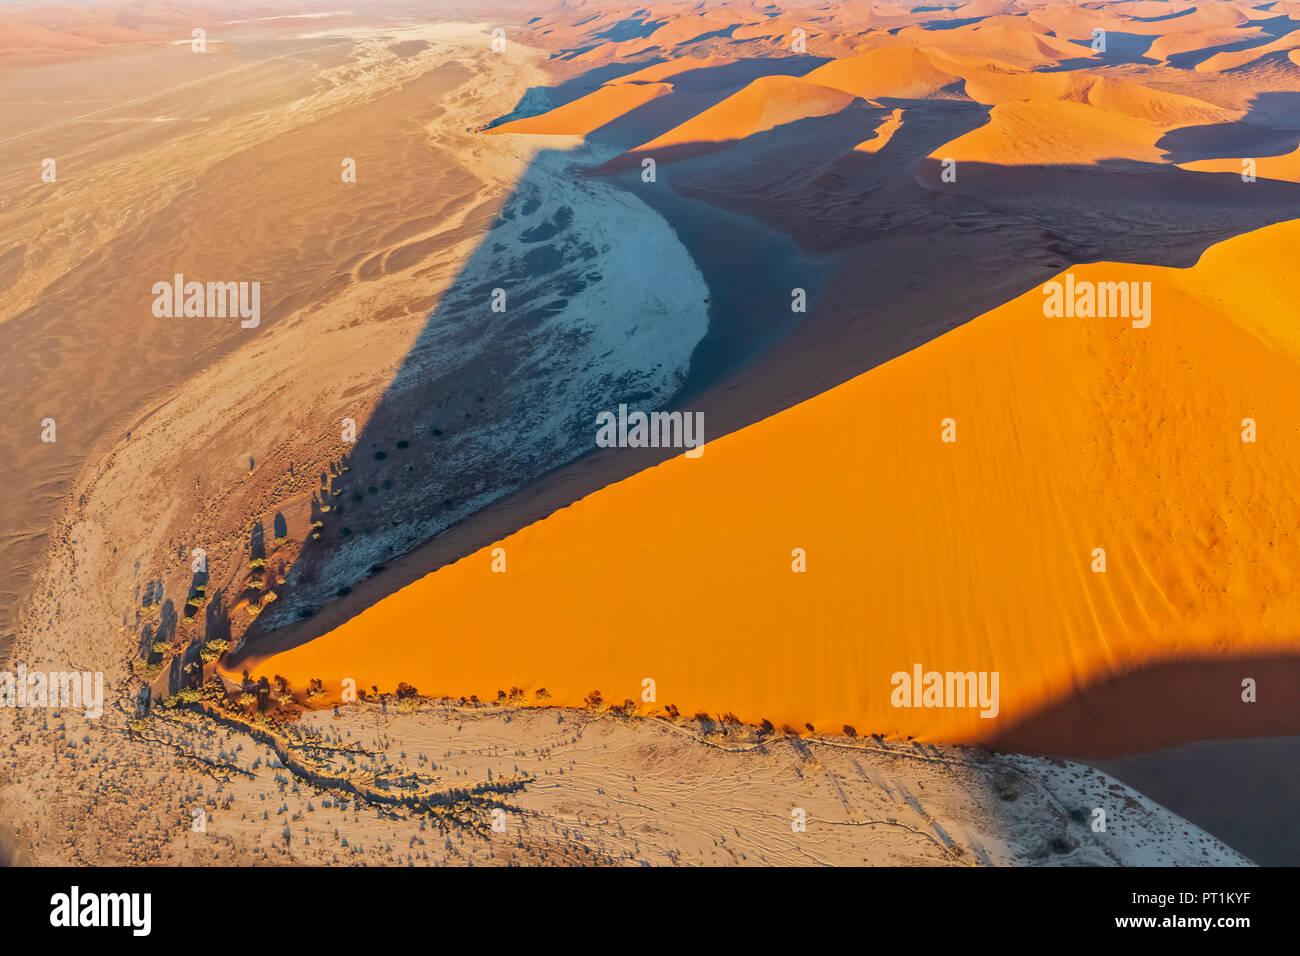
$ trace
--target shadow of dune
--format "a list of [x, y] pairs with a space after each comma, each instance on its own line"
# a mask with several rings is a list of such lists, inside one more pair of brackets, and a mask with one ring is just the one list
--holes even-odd
[[1295, 22], [1285, 15], [1280, 15], [1264, 20], [1252, 21], [1249, 26], [1263, 30], [1264, 36], [1234, 41], [1230, 41], [1195, 50], [1170, 55], [1166, 61], [1169, 66], [1179, 69], [1192, 70], [1201, 63], [1220, 53], [1243, 51], [1268, 44], [1297, 28]]
[[1300, 737], [1271, 737], [1200, 741], [1132, 756], [1086, 762], [1122, 781], [1215, 836], [1262, 866], [1300, 866], [1300, 829], [1294, 825], [1300, 813], [1300, 782], [1293, 769], [1300, 764]]
[[974, 226], [1014, 218], [1038, 224], [1051, 233], [1046, 250], [1059, 268], [1078, 261], [1120, 260], [1153, 265], [1184, 267], [1194, 264], [1207, 247], [1230, 237], [1300, 216], [1300, 184], [1260, 179], [1247, 185], [1236, 173], [1202, 173], [1159, 164], [1125, 161], [1093, 166], [1007, 166], [970, 162], [961, 163], [957, 184], [942, 184], [940, 163], [927, 159], [916, 166], [918, 179], [933, 189], [969, 200], [963, 219]]
[[[1086, 759], [1118, 757], [1180, 744], [1186, 741], [1300, 735], [1300, 654], [1254, 654], [1219, 658], [1189, 658], [1152, 664], [1083, 687], [997, 734], [985, 743], [993, 750]], [[1243, 702], [1243, 679], [1255, 681], [1257, 701]]]
[[1165, 160], [1172, 163], [1194, 162], [1199, 160], [1241, 157], [1259, 158], [1282, 155], [1292, 152], [1300, 145], [1300, 131], [1251, 124], [1246, 119], [1238, 122], [1179, 128], [1168, 132], [1155, 143], [1157, 147], [1166, 150]]
[[1166, 132], [1154, 145], [1166, 151], [1165, 160], [1174, 164], [1210, 159], [1247, 157], [1255, 159], [1288, 154], [1300, 147], [1300, 93], [1274, 93], [1259, 94], [1253, 97], [1245, 116], [1232, 122], [1183, 127]]
[[[1189, 659], [1157, 663], [1086, 686], [997, 734], [987, 745], [997, 751], [1065, 757], [1097, 767], [1204, 829], [1263, 866], [1300, 864], [1300, 833], [1293, 824], [1300, 807], [1300, 786], [1292, 770], [1300, 753], [1300, 656], [1288, 654]], [[1257, 702], [1242, 701], [1244, 678], [1255, 680]]]
[[[672, 232], [651, 213], [602, 181], [583, 182], [568, 173], [575, 154], [545, 149], [537, 153], [498, 211], [497, 218], [440, 299], [375, 408], [369, 413], [348, 455], [329, 471], [312, 503], [313, 535], [291, 568], [273, 606], [246, 633], [245, 645], [259, 644], [264, 633], [310, 617], [331, 600], [348, 597], [359, 583], [384, 573], [387, 563], [595, 446], [595, 413], [621, 405], [668, 410], [687, 373], [693, 348], [707, 332], [705, 283], [677, 270], [694, 270], [685, 253], [671, 248]], [[621, 217], [635, 212], [642, 217], [636, 230], [621, 229]]]
[[[1145, 55], [1158, 36], [1147, 34], [1137, 34], [1108, 30], [1106, 34], [1106, 52], [1098, 52], [1093, 56], [1080, 56], [1062, 60], [1053, 65], [1042, 68], [1042, 72], [1068, 72], [1078, 70], [1093, 70], [1100, 67], [1124, 65], [1155, 65], [1161, 61]], [[1085, 47], [1090, 42], [1084, 38], [1074, 42]]]

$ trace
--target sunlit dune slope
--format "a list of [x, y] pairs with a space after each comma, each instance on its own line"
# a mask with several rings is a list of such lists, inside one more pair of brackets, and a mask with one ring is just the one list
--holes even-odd
[[492, 133], [523, 133], [576, 136], [587, 135], [652, 100], [671, 92], [672, 85], [664, 83], [625, 83], [603, 86], [589, 94], [540, 115], [511, 121], [486, 131]]
[[[1284, 155], [1271, 157], [1261, 157], [1255, 160], [1255, 175], [1257, 179], [1270, 179], [1300, 183], [1300, 148]], [[1180, 168], [1200, 172], [1228, 173], [1240, 176], [1244, 172], [1243, 158], [1222, 158], [1197, 161], [1180, 164]]]
[[1032, 31], [1030, 22], [1025, 18], [994, 17], [976, 24], [948, 30], [932, 31], [913, 26], [904, 28], [897, 33], [898, 39], [910, 43], [951, 49], [959, 52], [989, 56], [1025, 65], [1038, 65], [1052, 63], [1065, 59], [1096, 56], [1089, 46], [1077, 44]]
[[916, 98], [931, 96], [942, 88], [958, 81], [958, 77], [940, 69], [922, 52], [911, 46], [890, 46], [880, 48], [855, 56], [833, 60], [808, 73], [803, 79], [810, 83], [834, 88], [867, 99], [883, 97]]
[[1275, 40], [1239, 50], [1229, 50], [1218, 52], [1196, 65], [1196, 70], [1202, 72], [1219, 72], [1241, 68], [1256, 62], [1272, 53], [1284, 52], [1288, 53], [1300, 46], [1300, 28]]
[[1220, 123], [1235, 119], [1237, 114], [1196, 98], [1159, 90], [1134, 82], [1103, 77], [1088, 71], [1035, 72], [992, 68], [972, 63], [953, 63], [950, 69], [965, 78], [965, 93], [977, 102], [993, 105], [1020, 100], [1052, 99], [1083, 103], [1117, 113], [1141, 118], [1166, 127]]
[[[604, 489], [398, 592], [320, 639], [253, 665], [253, 673], [285, 675], [297, 688], [318, 677], [335, 693], [344, 677], [389, 691], [405, 680], [425, 694], [494, 697], [499, 689], [547, 687], [555, 704], [577, 704], [595, 688], [608, 700], [641, 699], [644, 678], [654, 679], [658, 699], [640, 710], [733, 712], [742, 719], [958, 740], [984, 739], [1080, 687], [1149, 662], [1293, 646], [1300, 623], [1300, 420], [1291, 412], [1300, 406], [1300, 291], [1289, 277], [1300, 221], [1263, 229], [1213, 247], [1189, 271], [1106, 262], [1072, 267], [1076, 282], [1151, 282], [1151, 324], [1138, 329], [1129, 318], [1047, 318], [1038, 288], [883, 366], [761, 422], [709, 443], [698, 460], [679, 457]], [[1001, 710], [991, 719], [970, 708], [893, 707], [891, 677], [916, 665], [928, 670], [998, 672]], [[1247, 417], [1257, 420], [1257, 442], [1241, 440]], [[791, 571], [795, 548], [806, 554], [806, 572]], [[954, 423], [956, 442], [940, 440], [946, 419]]]
[[1242, 27], [1237, 29], [1214, 28], [1210, 30], [1174, 33], [1155, 38], [1145, 53], [1147, 57], [1158, 60], [1164, 60], [1177, 54], [1211, 49], [1216, 47], [1253, 41], [1264, 43], [1270, 42], [1268, 35], [1258, 27]]
[[731, 58], [716, 56], [704, 57], [684, 56], [661, 62], [652, 64], [644, 68], [611, 80], [609, 84], [650, 83], [667, 81], [683, 73], [724, 65], [734, 62]]
[[1157, 163], [1165, 153], [1154, 145], [1164, 133], [1160, 126], [1139, 118], [1072, 101], [1027, 100], [1005, 102], [992, 107], [986, 124], [943, 145], [932, 153], [932, 158], [1010, 166], [1023, 165], [1090, 164], [1117, 158]]
[[877, 126], [872, 136], [854, 147], [855, 151], [872, 154], [877, 153], [888, 145], [895, 133], [902, 127], [904, 120], [904, 110], [896, 108]]
[[639, 152], [686, 144], [725, 143], [801, 119], [835, 113], [845, 108], [857, 98], [849, 93], [786, 76], [759, 77], [739, 91], [669, 131], [637, 147], [634, 151]]

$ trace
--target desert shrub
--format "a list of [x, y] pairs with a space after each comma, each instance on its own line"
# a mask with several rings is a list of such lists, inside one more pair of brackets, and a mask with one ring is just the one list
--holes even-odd
[[852, 725], [844, 724], [842, 730], [845, 735], [851, 738], [857, 738], [857, 731]]
[[584, 697], [584, 702], [587, 707], [594, 710], [599, 709], [603, 702], [603, 696], [599, 690], [594, 690]]

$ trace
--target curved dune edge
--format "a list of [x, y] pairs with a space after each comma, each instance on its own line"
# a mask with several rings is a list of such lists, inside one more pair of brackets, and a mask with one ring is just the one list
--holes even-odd
[[[1039, 288], [833, 390], [710, 444], [700, 459], [677, 458], [608, 487], [502, 540], [508, 571], [494, 574], [491, 547], [428, 575], [310, 644], [247, 665], [253, 674], [282, 674], [297, 688], [318, 677], [335, 694], [343, 677], [390, 692], [402, 680], [430, 695], [495, 697], [498, 689], [547, 687], [555, 704], [577, 705], [595, 688], [608, 700], [640, 699], [643, 677], [656, 680], [657, 701], [639, 710], [733, 712], [742, 719], [968, 742], [993, 739], [1083, 686], [1162, 661], [1295, 651], [1300, 619], [1300, 508], [1293, 493], [1300, 477], [1300, 421], [1283, 411], [1300, 407], [1300, 292], [1284, 277], [1300, 224], [1290, 221], [1215, 245], [1189, 271], [1104, 262], [1071, 268], [1076, 281], [1150, 281], [1154, 312], [1147, 329], [1123, 319], [1044, 318]], [[983, 719], [975, 709], [891, 706], [891, 675], [918, 665], [936, 671], [998, 671], [1001, 710]], [[939, 441], [945, 418], [956, 420], [957, 443]], [[1258, 442], [1240, 439], [1246, 417], [1258, 421]], [[790, 570], [794, 548], [807, 552], [807, 573]], [[1090, 570], [1098, 547], [1106, 549], [1106, 573]]]
[[[1255, 160], [1254, 174], [1258, 178], [1300, 183], [1300, 148], [1289, 153], [1278, 156], [1264, 157]], [[1178, 164], [1180, 168], [1195, 172], [1228, 173], [1240, 176], [1247, 169], [1244, 157], [1202, 160]]]

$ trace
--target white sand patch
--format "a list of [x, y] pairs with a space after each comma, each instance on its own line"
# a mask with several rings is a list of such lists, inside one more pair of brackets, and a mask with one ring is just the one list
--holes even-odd
[[[585, 177], [573, 167], [594, 165], [609, 158], [609, 151], [583, 147], [569, 151], [544, 149], [536, 153], [493, 229], [485, 236], [438, 305], [385, 394], [364, 438], [392, 441], [390, 423], [399, 422], [414, 435], [424, 428], [446, 426], [447, 440], [415, 469], [421, 478], [386, 494], [386, 513], [403, 521], [367, 529], [325, 557], [309, 582], [290, 576], [294, 596], [266, 616], [268, 627], [288, 623], [299, 607], [318, 605], [363, 576], [369, 568], [414, 547], [487, 504], [594, 447], [596, 412], [626, 404], [647, 410], [666, 409], [686, 378], [692, 353], [708, 329], [708, 290], [702, 275], [668, 223], [641, 200], [601, 179]], [[465, 409], [456, 397], [468, 387], [482, 394]], [[505, 312], [491, 311], [495, 289], [505, 293]], [[446, 496], [455, 501], [450, 508], [430, 508]], [[363, 440], [357, 454], [364, 458], [371, 448]]]

